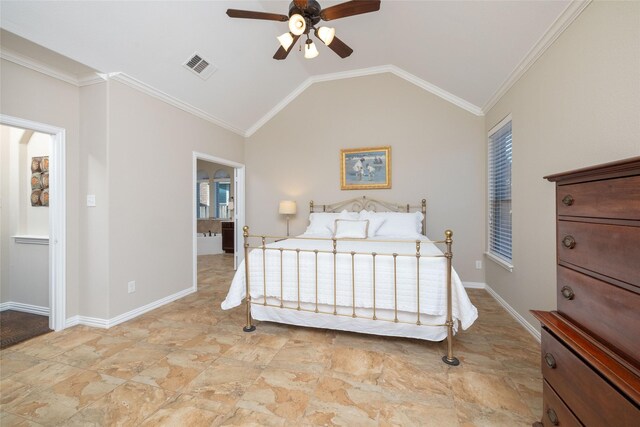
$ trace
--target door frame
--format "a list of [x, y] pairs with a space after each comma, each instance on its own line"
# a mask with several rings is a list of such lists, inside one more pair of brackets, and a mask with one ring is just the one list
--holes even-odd
[[238, 243], [242, 241], [242, 228], [245, 223], [245, 166], [244, 164], [196, 151], [193, 151], [192, 156], [192, 211], [193, 267], [193, 279], [192, 286], [195, 292], [197, 289], [197, 214], [196, 210], [197, 196], [196, 190], [197, 174], [197, 160], [203, 160], [209, 162], [216, 163], [234, 168], [235, 189], [233, 217], [235, 223], [234, 244], [234, 268], [235, 270], [244, 257], [244, 252], [239, 250]]
[[0, 124], [13, 127], [31, 130], [42, 133], [51, 135], [52, 143], [50, 158], [51, 170], [49, 176], [50, 186], [54, 191], [50, 192], [49, 207], [49, 306], [50, 311], [49, 320], [49, 328], [58, 331], [65, 329], [66, 313], [66, 182], [66, 130], [62, 128], [21, 118], [0, 114]]

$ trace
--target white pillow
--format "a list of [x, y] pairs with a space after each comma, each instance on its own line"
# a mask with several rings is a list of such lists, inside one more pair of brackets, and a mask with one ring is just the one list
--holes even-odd
[[304, 234], [326, 237], [332, 237], [335, 231], [335, 221], [338, 219], [358, 219], [358, 213], [343, 210], [341, 213], [311, 213], [309, 217], [310, 223]]
[[390, 212], [377, 212], [363, 211], [359, 214], [361, 219], [385, 219], [375, 234], [376, 236], [393, 237], [416, 237], [421, 234], [422, 228], [422, 222], [423, 216], [421, 212], [408, 213]]
[[362, 239], [367, 238], [367, 233], [369, 225], [369, 220], [355, 220], [337, 219], [335, 222], [335, 231], [334, 238], [355, 238]]
[[[366, 210], [362, 210], [359, 214], [359, 219], [367, 219], [369, 222], [368, 233], [368, 237], [370, 238], [378, 235], [378, 231], [382, 225], [385, 221], [385, 218], [379, 216], [374, 213], [376, 212], [367, 212]], [[373, 215], [368, 215], [370, 213]]]

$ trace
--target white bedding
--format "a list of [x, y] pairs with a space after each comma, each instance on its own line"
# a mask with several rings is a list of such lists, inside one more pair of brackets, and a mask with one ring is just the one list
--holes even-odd
[[[396, 303], [399, 320], [413, 322], [417, 319], [416, 250], [415, 239], [402, 238], [403, 242], [383, 242], [372, 238], [355, 241], [338, 241], [337, 252], [376, 252], [376, 273], [375, 303], [377, 318], [393, 320]], [[355, 299], [356, 316], [371, 317], [373, 305], [372, 255], [355, 255], [355, 298], [353, 294], [351, 255], [338, 253], [336, 269], [337, 281], [335, 302], [339, 313], [351, 314], [351, 308]], [[446, 260], [439, 249], [421, 235], [420, 276], [420, 310], [422, 323], [443, 323], [446, 315]], [[281, 299], [286, 307], [297, 307], [298, 295], [298, 276], [295, 251], [282, 251], [282, 273], [284, 286], [280, 287], [280, 250], [266, 250], [266, 295], [268, 304], [278, 304]], [[333, 254], [318, 253], [318, 279], [317, 300], [321, 311], [331, 311], [334, 305]], [[300, 273], [299, 297], [303, 308], [316, 308], [316, 266], [314, 253], [300, 252]], [[454, 320], [459, 320], [463, 329], [467, 328], [477, 319], [477, 310], [471, 303], [456, 272], [452, 273], [452, 311]], [[265, 299], [263, 275], [263, 250], [254, 248], [249, 255], [253, 313]], [[240, 305], [245, 297], [245, 261], [239, 265], [222, 308], [226, 310]], [[294, 238], [266, 245], [271, 248], [332, 251], [332, 240], [309, 240]], [[397, 297], [394, 296], [393, 273], [393, 253], [412, 256], [397, 256]], [[429, 337], [400, 333], [396, 335], [429, 339]], [[322, 319], [322, 327], [327, 327], [328, 320]], [[310, 313], [314, 316], [335, 317]], [[260, 313], [269, 308], [261, 306]], [[261, 315], [262, 320], [272, 320]], [[302, 324], [294, 321], [286, 323]], [[385, 236], [385, 240], [393, 239]]]

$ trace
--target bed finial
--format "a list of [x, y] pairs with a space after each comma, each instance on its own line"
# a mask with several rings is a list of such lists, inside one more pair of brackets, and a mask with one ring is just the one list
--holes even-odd
[[249, 236], [249, 227], [245, 225], [243, 228], [243, 237], [245, 237], [245, 238]]
[[315, 212], [314, 211], [314, 204], [313, 200], [310, 200], [309, 205], [310, 214], [311, 213]]

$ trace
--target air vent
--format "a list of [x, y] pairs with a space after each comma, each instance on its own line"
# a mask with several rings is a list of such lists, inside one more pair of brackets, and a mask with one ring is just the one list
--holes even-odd
[[208, 79], [217, 69], [211, 62], [203, 58], [203, 56], [195, 52], [183, 65], [204, 80]]

